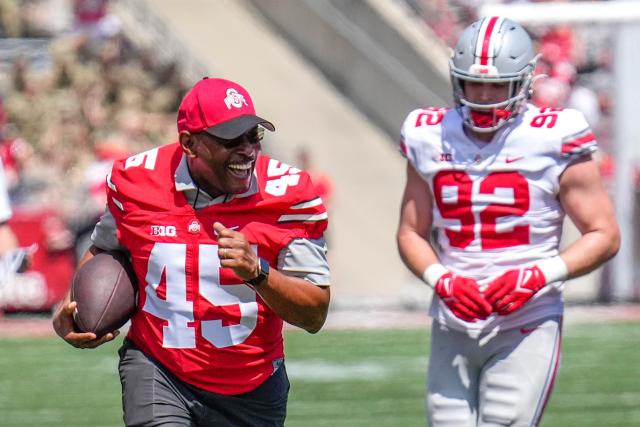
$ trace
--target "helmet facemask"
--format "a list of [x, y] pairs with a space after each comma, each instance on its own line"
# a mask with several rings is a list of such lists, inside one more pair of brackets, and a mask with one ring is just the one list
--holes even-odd
[[[462, 116], [465, 126], [475, 131], [482, 133], [494, 132], [517, 116], [524, 108], [532, 93], [531, 86], [533, 78], [533, 72], [537, 56], [521, 72], [514, 75], [500, 75], [496, 76], [471, 74], [458, 69], [454, 65], [450, 60], [451, 78], [453, 89], [453, 96], [458, 112]], [[465, 82], [494, 83], [504, 83], [508, 84], [507, 98], [501, 101], [490, 103], [481, 103], [473, 102], [466, 97], [464, 89]]]
[[[524, 108], [531, 95], [531, 86], [537, 57], [534, 53], [530, 37], [520, 25], [507, 19], [498, 17], [487, 17], [475, 22], [464, 30], [450, 60], [450, 73], [456, 107], [466, 127], [480, 133], [494, 132], [515, 118]], [[504, 100], [488, 103], [480, 103], [469, 100], [464, 91], [466, 82], [495, 83], [504, 83], [508, 85], [508, 94]]]

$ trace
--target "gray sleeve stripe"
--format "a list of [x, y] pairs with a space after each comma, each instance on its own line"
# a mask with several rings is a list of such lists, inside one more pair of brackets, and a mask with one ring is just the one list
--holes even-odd
[[115, 198], [113, 197], [111, 197], [111, 198], [113, 202], [116, 206], [117, 207], [122, 211], [124, 211], [124, 208], [121, 202]]
[[323, 201], [320, 197], [315, 198], [309, 201], [299, 203], [295, 205], [291, 206], [291, 209], [303, 209], [317, 206], [322, 205]]
[[315, 222], [323, 220], [328, 219], [328, 214], [326, 212], [319, 214], [304, 214], [282, 215], [277, 221], [281, 223], [284, 222], [294, 221]]
[[109, 173], [106, 178], [106, 181], [107, 185], [112, 191], [117, 192], [116, 186], [113, 183], [111, 179], [111, 173]]

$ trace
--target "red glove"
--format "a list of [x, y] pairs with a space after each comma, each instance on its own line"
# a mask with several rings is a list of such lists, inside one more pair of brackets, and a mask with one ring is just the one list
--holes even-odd
[[492, 308], [479, 291], [478, 286], [475, 280], [461, 276], [456, 275], [450, 272], [447, 272], [438, 279], [434, 289], [437, 294], [458, 318], [470, 322], [474, 322], [479, 319], [485, 319], [491, 314]]
[[524, 268], [509, 270], [497, 278], [490, 282], [484, 293], [487, 300], [498, 314], [504, 315], [509, 314], [519, 309], [541, 289], [547, 284], [547, 280], [541, 269], [537, 265]]

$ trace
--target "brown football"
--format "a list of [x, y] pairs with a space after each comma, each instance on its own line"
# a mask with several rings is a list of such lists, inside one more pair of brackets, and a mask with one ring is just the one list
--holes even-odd
[[126, 254], [119, 251], [106, 251], [98, 254], [82, 265], [76, 272], [72, 281], [71, 294], [71, 301], [77, 301], [77, 308], [74, 314], [74, 320], [78, 329], [83, 332], [94, 332], [98, 337], [120, 328], [130, 319], [136, 309], [137, 289], [135, 275]]

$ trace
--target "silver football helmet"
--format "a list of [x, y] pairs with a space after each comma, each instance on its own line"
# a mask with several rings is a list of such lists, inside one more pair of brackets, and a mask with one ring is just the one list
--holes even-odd
[[[450, 72], [456, 106], [462, 117], [466, 126], [478, 132], [493, 132], [517, 116], [531, 96], [531, 85], [537, 57], [534, 52], [531, 38], [523, 27], [508, 19], [494, 16], [482, 18], [469, 26], [463, 31], [450, 61]], [[464, 84], [468, 81], [509, 84], [509, 95], [504, 101], [488, 104], [473, 103], [465, 97]]]

